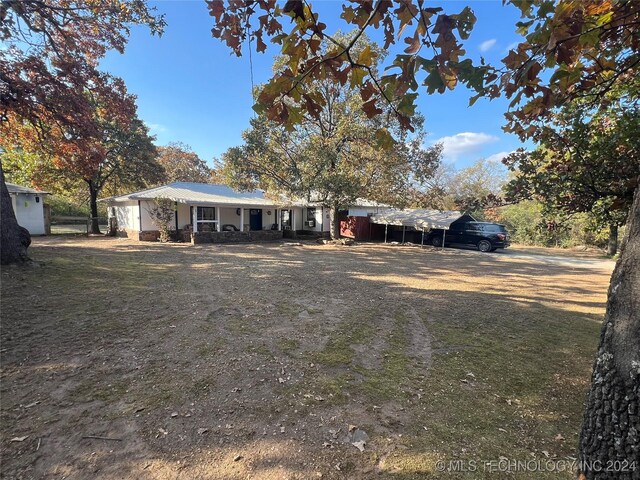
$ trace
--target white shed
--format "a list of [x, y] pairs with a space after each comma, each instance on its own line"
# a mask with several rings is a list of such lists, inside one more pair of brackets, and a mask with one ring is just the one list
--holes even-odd
[[10, 183], [6, 183], [12, 202], [12, 204], [18, 224], [28, 230], [31, 235], [46, 235], [45, 219], [44, 200], [49, 193]]

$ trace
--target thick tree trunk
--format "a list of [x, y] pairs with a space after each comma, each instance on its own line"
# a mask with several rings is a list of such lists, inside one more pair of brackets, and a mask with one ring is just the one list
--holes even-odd
[[336, 240], [340, 238], [340, 226], [338, 218], [338, 207], [333, 205], [330, 209], [329, 214], [330, 236], [332, 240]]
[[620, 254], [611, 279], [604, 322], [592, 376], [592, 382], [587, 399], [579, 446], [579, 473], [581, 479], [640, 479], [640, 414], [639, 410], [640, 360], [640, 186], [636, 190]]
[[89, 233], [92, 234], [101, 234], [99, 226], [97, 199], [99, 192], [99, 190], [94, 186], [92, 182], [89, 182], [90, 198], [90, 203], [91, 217]]
[[618, 224], [611, 224], [609, 227], [608, 249], [607, 253], [609, 256], [613, 256], [617, 253], [618, 243]]
[[1, 163], [0, 164], [0, 264], [5, 265], [16, 263], [23, 263], [29, 261], [27, 253], [27, 248], [30, 242], [30, 237], [27, 231], [18, 225], [9, 193], [6, 185]]

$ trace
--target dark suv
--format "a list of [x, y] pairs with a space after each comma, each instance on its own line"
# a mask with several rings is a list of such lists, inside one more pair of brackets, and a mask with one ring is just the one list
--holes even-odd
[[[467, 221], [469, 222], [455, 222], [451, 224], [450, 228], [444, 235], [445, 245], [471, 245], [475, 246], [482, 252], [492, 252], [499, 248], [506, 248], [510, 245], [508, 233], [504, 225], [486, 222]], [[443, 229], [434, 229], [429, 233], [428, 240], [432, 245], [438, 247], [442, 246], [443, 238]]]

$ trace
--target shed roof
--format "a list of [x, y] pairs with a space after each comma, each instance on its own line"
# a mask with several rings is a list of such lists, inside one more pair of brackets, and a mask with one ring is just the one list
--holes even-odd
[[107, 198], [102, 200], [111, 203], [115, 203], [134, 200], [149, 200], [157, 198], [167, 198], [176, 202], [203, 205], [222, 205], [226, 204], [234, 206], [276, 206], [287, 202], [278, 203], [266, 196], [264, 191], [260, 190], [245, 192], [236, 191], [225, 185], [187, 182], [175, 182], [170, 184], [142, 191], [120, 196]]
[[7, 188], [10, 194], [49, 194], [49, 192], [42, 191], [19, 185], [11, 183], [6, 182]]
[[378, 213], [374, 214], [370, 216], [370, 223], [415, 227], [419, 229], [428, 228], [436, 228], [448, 230], [452, 223], [464, 216], [463, 212], [455, 211], [446, 211], [422, 209], [388, 209]]

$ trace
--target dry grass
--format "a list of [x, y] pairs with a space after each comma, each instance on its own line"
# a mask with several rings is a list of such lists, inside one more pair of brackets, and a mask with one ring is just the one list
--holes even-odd
[[[576, 265], [546, 261], [543, 250], [530, 257], [377, 245], [283, 247], [278, 244], [207, 246], [145, 244], [115, 239], [39, 238], [30, 251], [41, 267], [2, 269], [2, 472], [4, 478], [303, 478], [495, 478], [483, 469], [465, 473], [437, 472], [437, 461], [563, 459], [574, 453], [593, 356], [597, 342], [611, 265], [600, 260]], [[363, 454], [343, 440], [350, 425], [357, 425], [371, 436]], [[524, 472], [514, 478], [564, 478], [557, 474]], [[85, 439], [88, 434], [122, 439], [115, 441]]]

